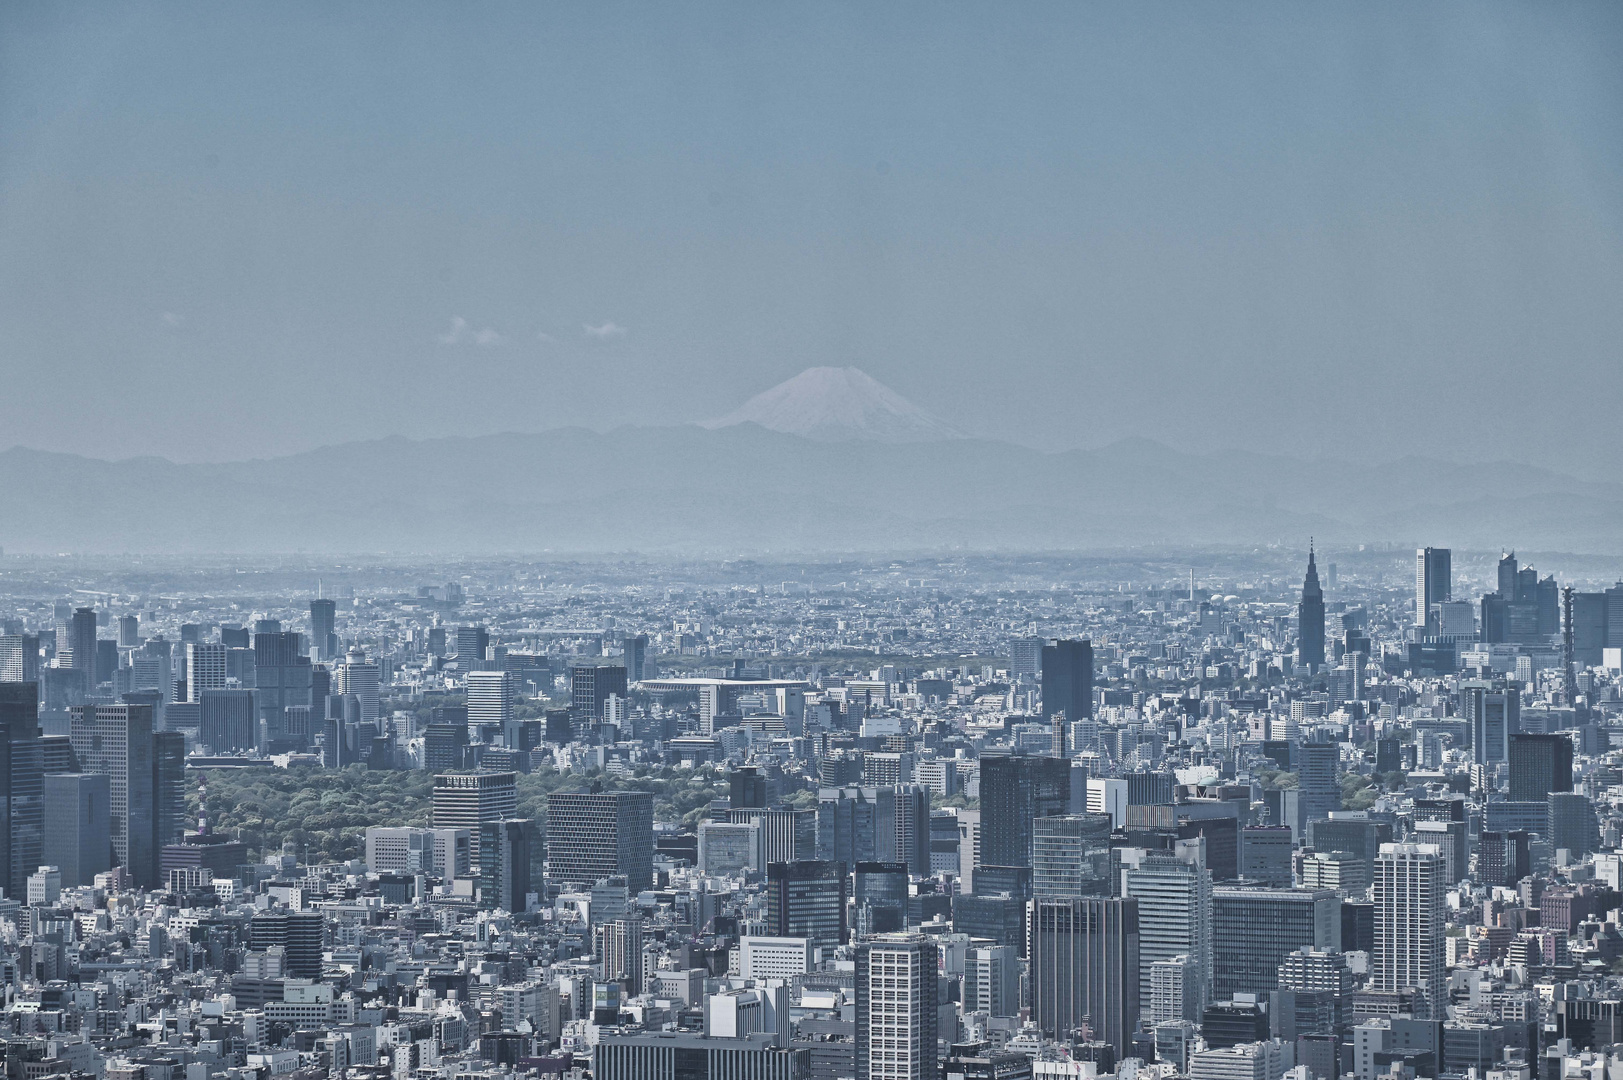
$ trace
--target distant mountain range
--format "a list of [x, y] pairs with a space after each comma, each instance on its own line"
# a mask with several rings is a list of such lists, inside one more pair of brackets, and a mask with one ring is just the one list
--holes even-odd
[[1048, 454], [997, 441], [956, 437], [946, 425], [855, 369], [812, 369], [712, 425], [625, 428], [601, 434], [582, 429], [415, 441], [399, 437], [338, 445], [270, 460], [184, 466], [151, 457], [112, 462], [18, 448], [0, 452], [0, 543], [7, 551], [460, 553], [625, 551], [691, 553], [959, 549], [1008, 551], [1270, 543], [1416, 541], [1482, 550], [1500, 546], [1623, 554], [1623, 489], [1515, 464], [1458, 465], [1415, 457], [1386, 464], [1317, 463], [1251, 453], [1184, 454], [1147, 440], [1127, 440], [1096, 450]]

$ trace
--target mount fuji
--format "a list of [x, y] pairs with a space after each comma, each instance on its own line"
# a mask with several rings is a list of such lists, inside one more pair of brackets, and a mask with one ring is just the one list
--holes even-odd
[[713, 430], [752, 422], [769, 430], [824, 442], [868, 441], [890, 443], [932, 442], [965, 438], [964, 434], [857, 368], [813, 367], [755, 396], [728, 415], [700, 425]]

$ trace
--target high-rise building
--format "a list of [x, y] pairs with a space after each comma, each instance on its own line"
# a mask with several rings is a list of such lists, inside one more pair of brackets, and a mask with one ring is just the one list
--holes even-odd
[[1469, 729], [1469, 738], [1473, 764], [1490, 764], [1508, 762], [1510, 737], [1520, 728], [1520, 692], [1516, 686], [1491, 686], [1487, 683], [1471, 682], [1460, 685], [1462, 710]]
[[1325, 665], [1325, 610], [1322, 590], [1318, 576], [1313, 548], [1310, 543], [1310, 556], [1299, 605], [1298, 663], [1316, 672]]
[[981, 866], [1032, 866], [1033, 823], [1036, 818], [1067, 814], [1071, 811], [1071, 769], [1068, 761], [1048, 756], [1006, 755], [986, 754], [980, 759], [981, 837]]
[[109, 802], [109, 777], [103, 774], [57, 773], [43, 776], [43, 857], [46, 862], [60, 867], [64, 888], [74, 888], [93, 884], [95, 876], [108, 870], [111, 865]]
[[1374, 889], [1375, 937], [1371, 965], [1371, 989], [1391, 993], [1415, 988], [1425, 996], [1429, 1016], [1442, 1017], [1448, 1001], [1444, 981], [1444, 937], [1446, 926], [1444, 867], [1438, 848], [1430, 845], [1383, 844], [1375, 862]]
[[1109, 1043], [1120, 1057], [1131, 1055], [1132, 1035], [1141, 1015], [1141, 901], [1135, 898], [1033, 899], [1027, 907], [1032, 1018], [1046, 1037], [1068, 1043], [1084, 1025], [1091, 1030], [1093, 1039]]
[[457, 658], [462, 670], [466, 672], [473, 669], [477, 662], [485, 659], [490, 637], [485, 626], [461, 626], [456, 629], [455, 641]]
[[206, 643], [192, 642], [186, 644], [185, 651], [187, 702], [200, 703], [202, 690], [225, 689], [227, 684], [227, 646], [222, 643]]
[[603, 924], [600, 931], [603, 981], [620, 983], [627, 997], [642, 993], [644, 981], [642, 922], [639, 917], [613, 920]]
[[1437, 616], [1433, 609], [1436, 604], [1452, 600], [1451, 549], [1426, 547], [1417, 550], [1415, 601], [1415, 624], [1430, 634], [1436, 634]]
[[1292, 864], [1293, 846], [1292, 829], [1283, 825], [1246, 826], [1240, 830], [1240, 875], [1245, 881], [1287, 889], [1292, 883]]
[[31, 683], [0, 683], [0, 786], [0, 812], [5, 817], [0, 823], [0, 869], [4, 874], [5, 896], [12, 898], [25, 897], [27, 877], [43, 863], [43, 762], [38, 719], [38, 685]]
[[1033, 824], [1033, 895], [1039, 899], [1110, 895], [1110, 884], [1110, 839], [1112, 820], [1109, 814], [1081, 813], [1036, 818]]
[[255, 703], [256, 691], [231, 688], [203, 690], [199, 696], [198, 707], [199, 722], [198, 738], [212, 753], [221, 754], [253, 750], [258, 746], [259, 726]]
[[1299, 807], [1305, 820], [1309, 822], [1327, 817], [1330, 812], [1341, 809], [1341, 790], [1338, 776], [1339, 746], [1335, 743], [1304, 743], [1298, 749]]
[[760, 833], [761, 866], [774, 862], [792, 862], [816, 857], [817, 812], [809, 809], [799, 810], [783, 807], [769, 809], [752, 807], [740, 808], [736, 806], [728, 811], [728, 821], [733, 823], [756, 824]]
[[506, 671], [469, 671], [466, 678], [468, 725], [472, 729], [505, 734], [509, 724], [513, 722], [518, 694], [518, 679], [514, 673]]
[[1042, 651], [1046, 641], [1042, 638], [1035, 636], [1013, 638], [1010, 643], [1010, 674], [1014, 676], [1038, 676], [1041, 672]]
[[479, 845], [480, 829], [483, 823], [516, 817], [516, 774], [510, 772], [440, 773], [434, 777], [433, 802], [433, 824], [436, 829], [466, 829], [470, 838], [470, 856], [473, 866], [481, 868]]
[[1545, 802], [1551, 793], [1572, 791], [1573, 787], [1572, 776], [1573, 744], [1565, 734], [1514, 733], [1510, 737], [1509, 758], [1509, 800], [1515, 802]]
[[[186, 740], [181, 731], [163, 731], [153, 733], [154, 847], [160, 853], [165, 846], [182, 842], [185, 838], [188, 821], [185, 774]], [[163, 881], [160, 862], [160, 883]]]
[[639, 682], [649, 677], [647, 673], [648, 661], [649, 637], [645, 633], [633, 636], [627, 636], [623, 642], [623, 651], [628, 683]]
[[984, 1012], [993, 1017], [1012, 1017], [1018, 1015], [1020, 1007], [1020, 967], [1018, 950], [1011, 946], [998, 945], [970, 948], [964, 958], [963, 1006], [965, 1012]]
[[304, 649], [302, 636], [296, 632], [267, 632], [254, 634], [253, 649], [259, 727], [268, 745], [286, 746], [306, 744], [307, 739], [290, 730], [286, 710], [290, 708], [312, 708], [315, 703], [313, 697], [313, 667]]
[[37, 683], [39, 679], [39, 658], [40, 644], [38, 635], [17, 634], [0, 635], [0, 683]]
[[355, 695], [359, 703], [361, 723], [376, 723], [380, 713], [381, 675], [379, 665], [367, 660], [363, 651], [353, 647], [347, 654], [345, 662], [337, 666], [333, 681], [333, 693], [344, 695]]
[[528, 910], [528, 894], [538, 891], [530, 879], [533, 846], [540, 841], [534, 821], [526, 818], [508, 818], [494, 821], [483, 821], [480, 826], [480, 906], [486, 909], [519, 913]]
[[249, 923], [249, 946], [255, 953], [278, 947], [284, 950], [287, 975], [293, 978], [317, 980], [321, 978], [323, 954], [323, 915], [318, 912], [263, 912], [253, 916]]
[[1042, 697], [1042, 716], [1045, 721], [1051, 720], [1056, 713], [1063, 712], [1068, 721], [1074, 722], [1093, 718], [1093, 652], [1090, 640], [1058, 640], [1042, 647], [1040, 656]]
[[848, 927], [846, 913], [848, 870], [846, 864], [819, 860], [789, 863], [774, 863], [767, 866], [766, 914], [768, 934], [777, 937], [805, 937], [830, 950], [844, 943]]
[[1303, 948], [1340, 950], [1341, 900], [1332, 889], [1281, 889], [1218, 886], [1212, 891], [1213, 989], [1217, 1000], [1227, 999], [1240, 992], [1263, 995], [1276, 988], [1279, 967], [1287, 955]]
[[929, 862], [929, 793], [919, 785], [904, 784], [895, 786], [830, 788], [820, 789], [817, 824], [817, 858], [853, 864], [860, 862], [905, 862], [914, 874], [927, 875]]
[[581, 721], [594, 723], [602, 721], [604, 706], [611, 694], [623, 698], [627, 695], [627, 669], [619, 665], [578, 665], [571, 668], [571, 709]]
[[336, 634], [336, 603], [330, 599], [312, 599], [310, 603], [311, 643], [316, 651], [318, 661], [328, 661], [336, 659], [338, 655], [338, 644]]
[[80, 607], [75, 610], [71, 618], [69, 643], [70, 665], [62, 663], [61, 651], [59, 646], [58, 666], [70, 666], [81, 674], [85, 693], [93, 692], [97, 684], [96, 672], [97, 658], [97, 616], [94, 608]]
[[81, 770], [109, 776], [109, 815], [111, 839], [116, 860], [138, 887], [158, 887], [159, 816], [157, 744], [153, 732], [153, 708], [149, 705], [80, 705], [71, 710], [70, 739]]
[[140, 643], [139, 634], [139, 617], [134, 614], [127, 614], [120, 617], [118, 621], [118, 636], [117, 643], [118, 647], [127, 649], [138, 647]]
[[934, 940], [923, 935], [882, 935], [858, 947], [856, 962], [856, 1080], [939, 1080], [941, 1054], [938, 987], [939, 971], [938, 948]]
[[[1123, 894], [1138, 899], [1140, 986], [1149, 984], [1151, 963], [1185, 955], [1198, 981], [1190, 999], [1203, 1008], [1209, 999], [1213, 965], [1212, 922], [1212, 877], [1201, 861], [1199, 841], [1180, 841], [1172, 852], [1130, 848], [1117, 849], [1123, 869]], [[1199, 1014], [1184, 1019], [1196, 1020]]]
[[614, 792], [574, 793], [556, 792], [549, 796], [546, 817], [548, 853], [548, 876], [552, 881], [591, 883], [608, 876], [623, 875], [633, 895], [652, 886], [653, 822], [653, 795], [647, 792], [622, 791]]
[[1599, 823], [1593, 804], [1586, 795], [1570, 792], [1553, 792], [1547, 797], [1548, 819], [1547, 835], [1554, 850], [1565, 849], [1575, 862], [1600, 848]]

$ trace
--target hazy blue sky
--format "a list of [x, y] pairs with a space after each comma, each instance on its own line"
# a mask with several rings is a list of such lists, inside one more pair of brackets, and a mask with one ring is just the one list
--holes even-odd
[[0, 444], [193, 460], [260, 456], [395, 432], [419, 436], [707, 419], [811, 364], [857, 365], [964, 429], [1057, 449], [1143, 435], [1185, 448], [1239, 445], [1324, 456], [1340, 468], [1411, 452], [1556, 463], [1570, 445], [1586, 474], [1623, 466], [1623, 4], [1217, 4], [1089, 4], [5, 4], [0, 17]]

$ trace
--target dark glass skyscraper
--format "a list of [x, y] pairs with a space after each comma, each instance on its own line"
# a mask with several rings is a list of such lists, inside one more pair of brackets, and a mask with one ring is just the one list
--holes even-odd
[[1028, 904], [1028, 932], [1032, 1018], [1047, 1036], [1065, 1042], [1086, 1022], [1097, 1039], [1110, 1043], [1121, 1057], [1131, 1054], [1132, 1036], [1140, 1015], [1139, 901], [1135, 898], [1036, 899]]
[[1415, 622], [1417, 626], [1426, 628], [1428, 633], [1436, 632], [1436, 615], [1432, 610], [1434, 605], [1452, 599], [1451, 588], [1451, 548], [1427, 548], [1417, 549], [1416, 578], [1416, 603]]
[[1299, 606], [1298, 662], [1317, 671], [1325, 665], [1325, 609], [1322, 589], [1319, 581], [1313, 549], [1310, 543], [1310, 556]]
[[6, 897], [27, 898], [27, 878], [42, 864], [43, 818], [43, 766], [38, 721], [38, 685], [31, 683], [0, 683], [0, 802], [0, 846], [0, 867], [3, 871]]
[[153, 727], [153, 708], [148, 704], [78, 706], [71, 710], [70, 738], [82, 772], [106, 774], [109, 778], [111, 838], [117, 864], [122, 865], [137, 886], [151, 888], [158, 886], [159, 810], [156, 786], [159, 776]]
[[1521, 802], [1545, 802], [1551, 793], [1568, 792], [1573, 790], [1572, 771], [1573, 749], [1571, 740], [1561, 734], [1513, 733], [1509, 736], [1509, 800]]
[[1093, 654], [1090, 640], [1059, 640], [1041, 647], [1042, 716], [1046, 720], [1062, 710], [1068, 722], [1091, 718], [1093, 710]]
[[336, 603], [329, 599], [315, 599], [310, 602], [311, 632], [311, 643], [316, 648], [319, 660], [330, 660], [337, 657], [336, 620]]
[[982, 831], [981, 836], [981, 866], [1032, 866], [1033, 822], [1036, 818], [1067, 814], [1070, 810], [1070, 763], [1063, 759], [1045, 756], [987, 754], [981, 758]]
[[769, 934], [781, 937], [808, 937], [827, 949], [844, 943], [846, 934], [847, 867], [844, 863], [819, 860], [808, 860], [789, 863], [770, 863], [767, 869], [766, 918]]

